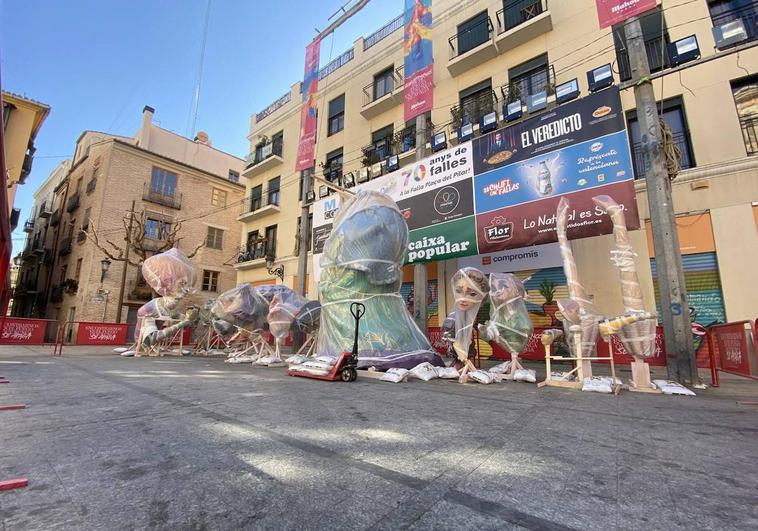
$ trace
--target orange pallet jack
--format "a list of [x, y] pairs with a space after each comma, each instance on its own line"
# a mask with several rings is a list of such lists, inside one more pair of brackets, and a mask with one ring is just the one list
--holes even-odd
[[321, 375], [297, 371], [289, 369], [287, 375], [328, 381], [335, 381], [340, 380], [344, 382], [354, 382], [357, 378], [358, 346], [359, 323], [361, 318], [365, 313], [365, 306], [361, 303], [357, 302], [353, 302], [350, 307], [351, 313], [355, 320], [355, 332], [352, 352], [342, 352], [336, 362], [328, 373]]

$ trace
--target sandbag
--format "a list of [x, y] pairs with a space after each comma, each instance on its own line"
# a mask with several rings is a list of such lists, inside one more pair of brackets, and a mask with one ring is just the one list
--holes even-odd
[[412, 377], [420, 379], [424, 381], [428, 381], [438, 377], [434, 366], [427, 362], [422, 362], [424, 363], [419, 364], [413, 368], [409, 371], [409, 377]]
[[480, 369], [476, 370], [468, 373], [469, 378], [479, 383], [484, 384], [491, 384], [494, 380], [494, 376], [488, 372]]
[[532, 369], [518, 369], [513, 372], [513, 380], [532, 383], [536, 383], [536, 371]]
[[407, 369], [399, 368], [389, 368], [379, 380], [388, 382], [397, 383], [401, 382], [406, 379], [409, 371]]
[[435, 367], [435, 371], [438, 377], [442, 379], [457, 379], [459, 376], [459, 372], [453, 367]]

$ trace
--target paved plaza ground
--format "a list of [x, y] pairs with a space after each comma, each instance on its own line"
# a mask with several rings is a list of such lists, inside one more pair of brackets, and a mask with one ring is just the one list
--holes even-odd
[[758, 529], [758, 406], [737, 402], [758, 400], [758, 382], [724, 377], [721, 388], [699, 391], [696, 399], [627, 393], [611, 396], [519, 383], [484, 385], [439, 381], [390, 384], [364, 378], [353, 384], [286, 377], [284, 370], [225, 364], [220, 358], [122, 358], [104, 349], [67, 349], [62, 357], [51, 358], [51, 348], [0, 347], [0, 373], [11, 382], [0, 386], [0, 405], [25, 403], [27, 410], [0, 411], [0, 480], [28, 476], [27, 488], [0, 492], [0, 530], [65, 529]]

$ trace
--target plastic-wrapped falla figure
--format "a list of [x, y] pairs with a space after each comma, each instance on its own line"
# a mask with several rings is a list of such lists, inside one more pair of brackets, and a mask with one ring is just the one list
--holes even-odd
[[182, 300], [187, 295], [194, 292], [195, 270], [188, 258], [175, 247], [167, 251], [147, 258], [142, 265], [142, 275], [145, 280], [160, 296], [143, 305], [138, 311], [138, 318], [136, 334], [144, 346], [151, 346], [164, 339], [171, 337], [176, 331], [190, 325], [197, 317], [197, 313], [190, 314], [184, 319], [169, 327], [158, 330], [156, 320], [169, 319], [177, 319], [179, 315], [179, 307]]
[[253, 361], [270, 352], [267, 345], [260, 333], [265, 327], [269, 306], [268, 301], [264, 298], [249, 284], [242, 284], [223, 293], [218, 297], [211, 308], [211, 312], [215, 318], [212, 325], [218, 334], [229, 338], [228, 343], [236, 346], [227, 361], [231, 363], [240, 363]]
[[276, 343], [274, 356], [267, 361], [267, 365], [272, 366], [281, 363], [281, 344], [286, 338], [301, 309], [306, 305], [308, 301], [291, 289], [287, 289], [275, 294], [271, 301], [267, 318], [269, 329], [274, 338]]
[[362, 302], [365, 306], [365, 314], [360, 323], [358, 368], [376, 367], [379, 371], [394, 368], [412, 368], [425, 361], [442, 366], [442, 360], [412, 320], [399, 293], [402, 279], [401, 267], [408, 240], [407, 226], [395, 202], [387, 195], [373, 191], [360, 191], [355, 195], [346, 198], [334, 220], [333, 231], [325, 243], [321, 264], [322, 270], [319, 286], [321, 304], [321, 323], [316, 352], [320, 355], [336, 357], [352, 349], [355, 321], [350, 312], [351, 302]]
[[480, 270], [470, 267], [460, 269], [454, 274], [451, 280], [451, 285], [455, 302], [455, 308], [453, 313], [454, 323], [454, 338], [452, 345], [457, 358], [454, 365], [458, 370], [462, 368], [464, 375], [467, 370], [476, 370], [472, 363], [468, 360], [473, 357], [472, 340], [473, 329], [478, 312], [488, 290], [487, 278]]
[[[479, 326], [480, 337], [488, 341], [493, 341], [510, 353], [511, 357], [510, 369], [503, 376], [507, 379], [521, 379], [522, 374], [516, 371], [526, 371], [520, 364], [519, 355], [526, 349], [527, 343], [533, 332], [533, 326], [524, 300], [526, 293], [522, 282], [511, 273], [492, 273], [489, 280], [490, 312], [490, 319], [486, 324]], [[525, 374], [523, 380], [534, 381], [533, 375]]]

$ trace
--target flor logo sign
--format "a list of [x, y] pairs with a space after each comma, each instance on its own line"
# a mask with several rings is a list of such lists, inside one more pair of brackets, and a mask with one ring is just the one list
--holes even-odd
[[498, 216], [492, 219], [491, 224], [484, 227], [485, 231], [485, 238], [488, 243], [498, 243], [510, 240], [513, 235], [513, 230], [514, 226], [513, 222], [507, 221], [503, 216]]

